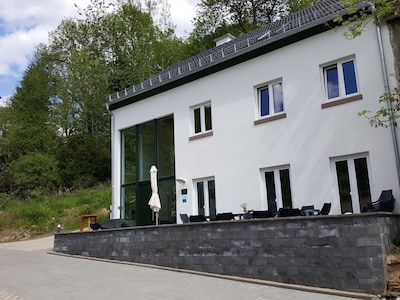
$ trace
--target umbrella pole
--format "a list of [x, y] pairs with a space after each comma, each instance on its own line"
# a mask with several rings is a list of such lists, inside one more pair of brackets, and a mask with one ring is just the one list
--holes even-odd
[[159, 212], [158, 211], [154, 214], [156, 214], [156, 224], [158, 227], [159, 223]]

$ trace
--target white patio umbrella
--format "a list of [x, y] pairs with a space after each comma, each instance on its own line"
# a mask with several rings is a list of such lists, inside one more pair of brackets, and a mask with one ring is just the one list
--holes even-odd
[[156, 218], [156, 225], [159, 225], [159, 212], [161, 208], [161, 206], [160, 199], [158, 194], [157, 175], [157, 168], [153, 165], [150, 169], [150, 177], [152, 193], [151, 197], [148, 203], [148, 204], [152, 210], [155, 214]]

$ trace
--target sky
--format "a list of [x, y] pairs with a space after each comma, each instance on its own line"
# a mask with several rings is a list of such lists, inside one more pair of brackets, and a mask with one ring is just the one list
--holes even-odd
[[[78, 17], [77, 10], [74, 4], [78, 4], [79, 8], [84, 8], [91, 2], [89, 0], [0, 0], [0, 100], [0, 106], [4, 106], [6, 101], [15, 91], [29, 63], [36, 46], [40, 43], [47, 43], [48, 39], [48, 33], [54, 30], [63, 19], [69, 17]], [[175, 31], [178, 36], [183, 37], [187, 35], [192, 29], [192, 19], [194, 18], [196, 9], [195, 6], [201, 0], [168, 0], [170, 5], [171, 18], [176, 27]]]

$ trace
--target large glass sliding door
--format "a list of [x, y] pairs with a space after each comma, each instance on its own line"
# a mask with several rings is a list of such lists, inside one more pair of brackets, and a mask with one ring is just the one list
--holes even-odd
[[148, 202], [151, 196], [150, 177], [150, 166], [155, 165], [158, 170], [158, 180], [159, 192], [162, 208], [160, 212], [160, 223], [176, 223], [175, 182], [174, 132], [173, 123], [173, 117], [171, 116], [141, 124], [136, 126], [122, 131], [122, 158], [121, 165], [122, 169], [121, 204], [121, 218], [130, 220], [137, 225], [145, 225], [154, 224], [152, 212], [148, 206]]

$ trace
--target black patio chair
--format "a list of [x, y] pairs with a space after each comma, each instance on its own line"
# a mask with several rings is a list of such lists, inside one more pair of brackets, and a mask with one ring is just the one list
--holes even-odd
[[186, 214], [180, 214], [180, 216], [182, 223], [186, 224], [189, 223], [190, 223], [189, 216]]
[[329, 215], [331, 208], [331, 203], [324, 203], [322, 208], [321, 209], [318, 213], [318, 215]]
[[279, 217], [288, 217], [297, 216], [301, 216], [301, 212], [300, 209], [296, 208], [280, 208], [277, 215]]
[[91, 223], [90, 226], [91, 229], [94, 230], [99, 230], [101, 227], [99, 223]]
[[308, 205], [306, 206], [302, 206], [301, 211], [300, 209], [301, 216], [306, 216], [315, 215], [315, 212], [317, 212], [314, 207], [314, 205]]
[[207, 220], [205, 216], [203, 215], [191, 215], [189, 218], [190, 223], [201, 222], [206, 222]]
[[252, 219], [267, 218], [271, 218], [275, 216], [275, 213], [272, 212], [267, 210], [254, 210], [251, 217]]
[[392, 190], [383, 190], [378, 200], [375, 201], [371, 203], [368, 203], [366, 209], [364, 207], [363, 212], [373, 212], [378, 211], [393, 212], [393, 211], [395, 207], [395, 198], [393, 197]]
[[227, 212], [229, 213], [218, 213], [216, 216], [216, 221], [229, 220], [235, 220], [235, 218], [232, 212]]
[[100, 227], [100, 229], [111, 229], [118, 228], [131, 227], [128, 220], [122, 219], [111, 219], [103, 221]]

